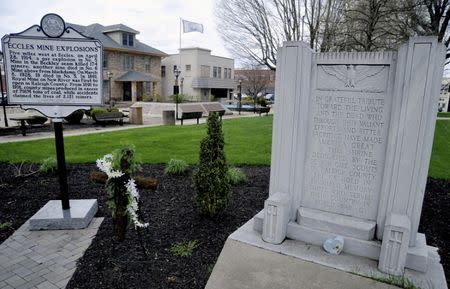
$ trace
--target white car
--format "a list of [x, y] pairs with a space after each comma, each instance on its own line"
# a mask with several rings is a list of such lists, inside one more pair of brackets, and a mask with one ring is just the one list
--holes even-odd
[[273, 94], [267, 94], [263, 97], [268, 101], [274, 101], [275, 95]]

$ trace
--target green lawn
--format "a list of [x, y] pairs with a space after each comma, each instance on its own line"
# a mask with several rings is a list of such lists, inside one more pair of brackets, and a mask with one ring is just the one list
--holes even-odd
[[[125, 144], [134, 144], [139, 158], [145, 163], [166, 163], [172, 158], [182, 159], [191, 164], [195, 164], [198, 158], [199, 142], [206, 133], [206, 125], [174, 126], [167, 126], [133, 129], [122, 131], [71, 137], [65, 137], [66, 161], [72, 163], [92, 163], [100, 157]], [[270, 165], [272, 117], [261, 117], [224, 120], [223, 127], [225, 136], [227, 161], [231, 164], [247, 164]], [[0, 144], [0, 161], [6, 161], [19, 162], [23, 161], [40, 162], [47, 157], [55, 155], [54, 143], [53, 139], [25, 142]], [[444, 120], [437, 120], [429, 177], [450, 179], [450, 121]]]
[[441, 118], [450, 118], [450, 112], [439, 112], [437, 116]]
[[[70, 163], [92, 163], [100, 157], [123, 145], [130, 144], [135, 145], [138, 158], [145, 163], [166, 163], [172, 158], [182, 159], [191, 164], [196, 164], [198, 157], [200, 140], [206, 135], [206, 125], [164, 126], [133, 129], [121, 131], [87, 135], [68, 137], [64, 137], [66, 161]], [[223, 127], [226, 145], [226, 154], [228, 162], [232, 164], [251, 164], [270, 165], [272, 117], [261, 117], [224, 120]], [[47, 139], [34, 141], [0, 144], [0, 161], [22, 162], [20, 161], [39, 162], [48, 157], [55, 156], [54, 139]]]
[[429, 171], [429, 176], [436, 178], [446, 179], [450, 179], [450, 120], [438, 120], [436, 124], [432, 153]]

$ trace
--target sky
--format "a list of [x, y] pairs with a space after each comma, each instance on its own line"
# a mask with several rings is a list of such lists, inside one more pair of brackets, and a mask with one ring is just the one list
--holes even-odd
[[144, 43], [169, 54], [178, 53], [180, 42], [180, 18], [190, 21], [203, 24], [204, 33], [194, 32], [181, 34], [182, 47], [189, 47], [196, 46], [211, 49], [213, 55], [228, 57], [233, 57], [226, 49], [216, 29], [213, 10], [216, 0], [107, 0], [34, 0], [0, 0], [0, 38], [6, 34], [20, 32], [35, 24], [39, 24], [42, 17], [48, 13], [55, 13], [61, 16], [66, 22], [84, 25], [96, 23], [104, 25], [109, 25], [122, 23], [140, 32], [136, 39]]

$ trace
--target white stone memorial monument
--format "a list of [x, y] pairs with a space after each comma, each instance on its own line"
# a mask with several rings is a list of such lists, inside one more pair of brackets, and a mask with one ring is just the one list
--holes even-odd
[[[368, 259], [378, 262], [376, 267], [357, 273], [369, 276], [379, 271], [395, 275], [405, 275], [405, 268], [409, 269], [407, 276], [421, 285], [431, 282], [434, 288], [446, 288], [443, 272], [435, 249], [427, 246], [425, 238], [418, 230], [432, 146], [445, 52], [444, 46], [432, 37], [418, 37], [411, 39], [397, 51], [320, 53], [313, 52], [305, 42], [286, 42], [278, 53], [276, 83], [276, 113], [274, 117], [269, 197], [262, 212], [232, 235], [232, 239], [285, 254], [302, 257], [301, 249], [293, 250], [292, 240], [321, 247], [327, 239], [332, 239], [339, 235], [344, 239], [343, 256], [328, 256], [304, 254], [308, 260], [348, 271], [358, 271], [358, 260], [354, 266], [337, 261], [352, 255], [357, 260]], [[259, 241], [248, 230], [250, 223], [256, 233], [266, 242]], [[277, 216], [272, 217], [275, 207]], [[289, 244], [281, 243], [286, 239]]]

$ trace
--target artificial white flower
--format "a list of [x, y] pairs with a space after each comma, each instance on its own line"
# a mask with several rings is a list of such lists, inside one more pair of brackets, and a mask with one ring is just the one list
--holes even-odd
[[[127, 211], [132, 222], [135, 228], [139, 227], [142, 228], [148, 227], [149, 223], [143, 223], [138, 220], [137, 212], [138, 210], [139, 193], [136, 186], [135, 182], [131, 177], [126, 184], [125, 182], [125, 186], [128, 196], [128, 200]], [[118, 170], [114, 170], [112, 167], [113, 158], [112, 154], [107, 154], [103, 158], [96, 160], [97, 167], [102, 171], [107, 174], [108, 178], [115, 178], [120, 177], [124, 175], [124, 173]]]
[[138, 209], [139, 192], [138, 191], [136, 187], [135, 180], [131, 179], [125, 184], [128, 193], [131, 197], [129, 199], [129, 203], [127, 207], [127, 210], [132, 221], [135, 227], [146, 227], [150, 224], [146, 223], [141, 223], [138, 219], [137, 213]]
[[125, 174], [124, 173], [120, 171], [116, 170], [113, 170], [112, 165], [113, 157], [111, 154], [107, 154], [102, 158], [97, 160], [96, 163], [98, 168], [102, 171], [107, 174], [108, 178], [115, 178], [120, 177]]

